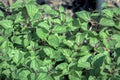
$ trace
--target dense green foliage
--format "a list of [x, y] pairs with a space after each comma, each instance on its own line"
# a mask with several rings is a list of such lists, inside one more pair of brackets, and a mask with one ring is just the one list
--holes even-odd
[[64, 8], [60, 6], [58, 10], [53, 10], [50, 6], [46, 5], [37, 5], [31, 0], [27, 0], [26, 5], [22, 4], [21, 0], [19, 0], [9, 8], [13, 11], [11, 15], [6, 15], [0, 10], [0, 78], [3, 80], [120, 80], [120, 9], [116, 8], [106, 9], [103, 10], [101, 15], [96, 12], [92, 13], [84, 11], [76, 12], [77, 17], [73, 18], [66, 14]]

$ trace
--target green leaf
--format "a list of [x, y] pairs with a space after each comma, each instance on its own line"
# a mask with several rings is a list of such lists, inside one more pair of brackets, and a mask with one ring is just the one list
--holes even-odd
[[76, 36], [76, 40], [75, 41], [77, 44], [78, 45], [82, 44], [85, 38], [85, 34], [81, 33], [78, 33], [74, 36]]
[[118, 57], [117, 61], [117, 65], [120, 65], [120, 57]]
[[3, 74], [7, 76], [7, 77], [11, 77], [10, 76], [11, 71], [8, 69], [4, 70], [3, 69], [2, 74]]
[[90, 45], [94, 47], [96, 47], [94, 46], [98, 43], [98, 39], [96, 38], [94, 38], [90, 37]]
[[111, 59], [110, 54], [107, 54], [105, 58], [107, 64], [111, 64]]
[[78, 61], [78, 65], [76, 66], [83, 68], [90, 69], [90, 58], [93, 56], [90, 54], [85, 56], [84, 56], [79, 59]]
[[30, 71], [28, 70], [22, 70], [19, 74], [18, 76], [20, 80], [29, 80], [28, 77], [28, 76], [30, 73]]
[[59, 38], [59, 42], [62, 43], [63, 41], [64, 39], [65, 41], [66, 36], [64, 35], [57, 37]]
[[120, 48], [120, 42], [118, 42], [117, 44], [116, 42], [115, 48]]
[[[67, 16], [65, 18], [67, 19], [65, 19], [68, 26], [73, 26], [73, 21], [75, 20], [71, 17]], [[79, 19], [78, 18], [78, 20], [79, 20]]]
[[114, 34], [112, 37], [112, 39], [116, 41], [115, 49], [116, 48], [120, 48], [120, 35], [118, 34]]
[[36, 22], [40, 20], [42, 15], [42, 13], [38, 11], [34, 16], [31, 22], [31, 25], [32, 23], [34, 28], [35, 27], [37, 26], [34, 26], [34, 23], [36, 25]]
[[21, 52], [18, 50], [11, 50], [13, 51], [9, 54], [11, 56], [12, 53], [13, 57], [13, 63], [14, 61], [17, 65], [18, 63], [22, 58], [23, 57]]
[[24, 21], [23, 17], [21, 12], [19, 12], [16, 16], [15, 23], [19, 23], [23, 21]]
[[102, 52], [104, 53], [100, 53], [94, 56], [91, 63], [93, 67], [93, 70], [91, 70], [91, 73], [93, 73], [97, 75], [100, 75], [101, 69], [103, 66], [105, 59], [106, 55], [110, 53], [106, 51]]
[[35, 0], [26, 0], [26, 5], [29, 4], [35, 4]]
[[5, 29], [13, 28], [13, 21], [11, 20], [4, 20], [0, 21], [0, 26], [1, 26]]
[[54, 75], [53, 74], [54, 80], [61, 80], [61, 75], [56, 75], [58, 76]]
[[110, 49], [114, 49], [115, 46], [117, 42], [114, 40], [110, 40], [109, 42], [108, 40], [109, 48]]
[[4, 61], [0, 63], [1, 67], [0, 65], [0, 69], [5, 68], [11, 67], [10, 66], [7, 61]]
[[105, 9], [102, 11], [105, 16], [106, 17], [112, 19], [114, 15], [112, 10], [110, 9]]
[[16, 0], [15, 3], [10, 5], [10, 9], [17, 9], [23, 7], [23, 1], [21, 0]]
[[82, 72], [78, 71], [71, 71], [69, 75], [69, 79], [72, 80], [80, 80], [81, 78]]
[[59, 11], [60, 13], [65, 11], [63, 6], [59, 6]]
[[120, 9], [115, 7], [116, 8], [112, 8], [112, 12], [113, 11], [115, 15], [119, 15], [120, 13]]
[[88, 80], [94, 80], [97, 79], [93, 76], [89, 76]]
[[102, 47], [98, 47], [97, 49], [96, 47], [96, 52], [101, 53], [105, 52], [104, 51], [104, 48]]
[[0, 44], [4, 41], [4, 37], [0, 36]]
[[0, 10], [0, 17], [4, 17], [4, 13]]
[[61, 24], [61, 20], [57, 18], [58, 19], [53, 19], [54, 23]]
[[85, 23], [82, 23], [80, 27], [82, 28], [80, 29], [87, 30], [88, 30], [88, 23], [84, 22]]
[[54, 80], [52, 78], [49, 74], [45, 73], [40, 73], [36, 80]]
[[106, 39], [102, 39], [103, 43], [104, 44], [106, 48], [109, 48], [108, 40]]
[[58, 16], [59, 13], [55, 10], [52, 9], [51, 6], [47, 5], [45, 5], [41, 6], [41, 9], [44, 10], [45, 13], [48, 14], [52, 15], [53, 16]]
[[66, 19], [66, 15], [62, 13], [60, 15], [60, 20], [63, 21]]
[[115, 29], [116, 28], [120, 30], [120, 21], [118, 25], [115, 25]]
[[71, 59], [72, 51], [69, 49], [62, 49], [62, 54], [64, 55], [68, 62], [72, 62], [72, 57]]
[[55, 69], [58, 70], [64, 70], [68, 68], [68, 64], [66, 63], [62, 63], [58, 65], [57, 65]]
[[63, 40], [63, 43], [67, 45], [68, 47], [72, 47], [74, 45], [74, 41], [70, 40], [65, 40], [67, 39]]
[[82, 46], [80, 50], [81, 50], [81, 51], [85, 56], [85, 52], [89, 52], [90, 49], [92, 49], [88, 46]]
[[72, 55], [72, 51], [69, 49], [62, 49], [62, 53], [66, 58], [71, 56]]
[[[64, 57], [61, 52], [63, 51], [61, 49], [57, 49], [59, 50], [55, 51], [55, 60], [58, 61], [58, 62], [63, 60], [64, 58]], [[57, 55], [56, 56], [56, 54], [57, 54]]]
[[108, 35], [103, 31], [100, 31], [99, 34], [100, 37], [104, 39], [107, 39]]
[[56, 48], [57, 47], [58, 47], [60, 43], [59, 44], [59, 40], [58, 37], [54, 35], [50, 35], [48, 38], [48, 41], [46, 42], [50, 43], [48, 44]]
[[13, 36], [12, 39], [13, 43], [15, 43], [20, 45], [24, 44], [22, 43], [23, 39], [21, 36]]
[[13, 31], [15, 30], [11, 28], [7, 29], [4, 31], [5, 38], [6, 37], [10, 37], [11, 36]]
[[27, 12], [30, 18], [33, 19], [35, 15], [38, 11], [38, 7], [34, 4], [27, 4], [26, 6]]
[[94, 56], [92, 60], [92, 65], [97, 68], [100, 68], [100, 65], [101, 67], [105, 59], [106, 54], [107, 54], [109, 53], [105, 51], [104, 53], [100, 53]]
[[[26, 48], [31, 51], [30, 52], [34, 53], [33, 49], [37, 46], [38, 46], [36, 42], [30, 40], [29, 42], [29, 46]], [[34, 54], [33, 53], [33, 55], [34, 55]]]
[[3, 49], [6, 49], [8, 47], [9, 43], [8, 39], [7, 41], [6, 39], [1, 45], [2, 50]]
[[49, 14], [51, 12], [52, 8], [48, 5], [43, 5], [42, 8], [43, 9], [46, 11], [44, 12]]
[[106, 48], [110, 49], [114, 49], [114, 45], [115, 46], [117, 42], [115, 40], [111, 40], [103, 39], [103, 43], [106, 47]]
[[[43, 64], [46, 68], [47, 66], [48, 71], [49, 69], [52, 64], [52, 60], [48, 59], [44, 59], [42, 66]], [[49, 67], [48, 68], [48, 66], [49, 66]]]
[[48, 13], [52, 16], [58, 16], [59, 14], [56, 10], [52, 10]]
[[115, 24], [113, 20], [111, 19], [103, 18], [101, 19], [99, 24], [103, 26], [115, 26]]
[[79, 48], [80, 45], [74, 44], [73, 48], [75, 51], [80, 50], [80, 46]]
[[48, 32], [50, 28], [50, 26], [46, 23], [48, 22], [43, 21], [45, 22], [41, 22], [37, 25], [47, 30]]
[[89, 62], [82, 62], [78, 64], [78, 67], [89, 69], [91, 68], [89, 67], [91, 67]]
[[54, 56], [54, 50], [52, 48], [48, 47], [43, 49], [47, 56], [49, 56], [51, 58], [55, 57]]
[[120, 41], [120, 34], [114, 34], [113, 36], [112, 34], [112, 39], [118, 41]]
[[53, 32], [54, 33], [65, 33], [66, 31], [66, 27], [64, 26], [56, 25], [55, 27], [54, 25]]
[[36, 77], [35, 73], [30, 73], [30, 80], [35, 80]]
[[41, 61], [36, 58], [35, 58], [31, 60], [30, 68], [31, 68], [35, 71], [39, 71], [40, 68], [38, 67], [40, 67], [39, 62]]
[[90, 20], [90, 16], [89, 12], [85, 11], [81, 11], [76, 13], [79, 18], [87, 22]]
[[23, 42], [23, 43], [25, 47], [29, 46], [30, 43], [28, 39], [24, 39]]
[[[79, 21], [80, 20], [75, 18], [72, 22], [73, 26], [77, 27], [81, 27], [80, 24], [81, 26], [81, 22]], [[68, 19], [69, 21], [69, 18]]]
[[47, 31], [46, 33], [45, 30], [40, 28], [36, 28], [36, 33], [39, 38], [43, 40], [46, 40], [48, 35]]

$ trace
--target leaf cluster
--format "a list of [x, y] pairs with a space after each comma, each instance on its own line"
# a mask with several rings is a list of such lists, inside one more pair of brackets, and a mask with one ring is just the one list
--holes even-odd
[[65, 10], [61, 5], [58, 10], [53, 10], [50, 6], [46, 5], [38, 5], [34, 3], [34, 0], [27, 0], [26, 4], [23, 4], [21, 0], [18, 0], [8, 8], [11, 10], [11, 14], [5, 15], [3, 11], [0, 11], [0, 79], [3, 80], [119, 80], [120, 78], [120, 60], [119, 62], [120, 56], [120, 17], [120, 9], [116, 8], [104, 9], [101, 14], [94, 12], [91, 13], [86, 11], [81, 11], [76, 13], [76, 17], [74, 19], [65, 13]]

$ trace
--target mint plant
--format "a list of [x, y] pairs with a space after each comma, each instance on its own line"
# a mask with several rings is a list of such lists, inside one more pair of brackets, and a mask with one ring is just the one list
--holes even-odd
[[3, 11], [0, 11], [0, 68], [0, 79], [3, 80], [105, 80], [109, 79], [114, 80], [120, 80], [120, 60], [119, 62], [120, 57], [119, 52], [120, 54], [120, 18], [119, 20], [120, 14], [120, 8], [112, 8], [108, 9], [108, 8], [104, 9], [101, 14], [93, 12], [93, 13], [85, 11], [80, 11], [76, 13], [76, 17], [73, 18], [66, 14], [65, 9], [61, 6], [56, 10], [52, 9], [49, 5], [39, 5], [35, 4], [33, 0], [27, 0], [26, 4], [24, 4], [19, 0], [17, 0], [14, 4], [10, 6], [11, 15], [5, 15]]

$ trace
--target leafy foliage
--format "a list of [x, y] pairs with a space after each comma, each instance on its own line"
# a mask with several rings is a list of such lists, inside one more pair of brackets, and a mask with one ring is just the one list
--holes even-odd
[[120, 9], [116, 8], [106, 9], [102, 10], [102, 14], [97, 13], [93, 13], [82, 11], [76, 13], [77, 17], [73, 18], [66, 14], [64, 8], [60, 6], [58, 10], [53, 10], [50, 6], [46, 5], [36, 5], [32, 0], [28, 0], [24, 6], [20, 0], [16, 0], [18, 1], [10, 7], [12, 14], [10, 15], [4, 15], [4, 12], [0, 11], [0, 48], [0, 76], [1, 80], [110, 80], [120, 80], [120, 60], [119, 62], [120, 56], [120, 17]]

